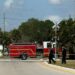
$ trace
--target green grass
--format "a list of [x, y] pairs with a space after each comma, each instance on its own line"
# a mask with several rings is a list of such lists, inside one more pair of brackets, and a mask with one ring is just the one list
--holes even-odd
[[62, 64], [61, 61], [57, 61], [55, 65], [63, 66], [64, 67], [71, 68], [75, 69], [75, 60], [67, 60], [66, 64]]

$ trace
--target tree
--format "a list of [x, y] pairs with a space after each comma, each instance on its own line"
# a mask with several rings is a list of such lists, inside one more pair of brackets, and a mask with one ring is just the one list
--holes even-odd
[[[67, 45], [67, 46], [69, 50], [69, 54], [74, 54], [75, 54], [75, 49], [74, 51], [75, 45], [75, 21], [71, 18], [67, 19], [69, 20], [65, 20], [61, 21], [59, 25], [60, 25], [60, 29], [59, 33], [60, 43], [64, 44], [62, 45]], [[71, 55], [70, 56], [71, 59]], [[74, 57], [73, 55], [72, 57]]]
[[59, 33], [60, 41], [61, 42], [64, 44], [67, 44], [72, 42], [73, 37], [75, 30], [74, 31], [75, 26], [74, 28], [74, 23], [72, 18], [67, 19], [69, 20], [65, 20], [61, 21], [59, 25], [60, 25], [60, 30], [59, 28], [60, 35]]
[[26, 22], [23, 23], [19, 26], [19, 30], [21, 33], [24, 41], [25, 38], [26, 40], [35, 42], [36, 41], [40, 43], [42, 43], [42, 41], [48, 41], [49, 39], [49, 42], [51, 38], [51, 34], [50, 34], [52, 30], [52, 26], [55, 24], [53, 22], [48, 20], [44, 21], [40, 21], [37, 19], [31, 18], [33, 19], [30, 19]]
[[19, 30], [15, 29], [14, 29], [10, 32], [10, 36], [11, 42], [16, 43], [18, 43], [21, 39], [21, 35]]
[[0, 29], [0, 44], [2, 44], [2, 40], [3, 34], [1, 28]]

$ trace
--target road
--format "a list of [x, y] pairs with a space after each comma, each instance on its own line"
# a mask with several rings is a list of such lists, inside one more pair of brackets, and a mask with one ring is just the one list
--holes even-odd
[[49, 67], [44, 65], [43, 62], [30, 62], [26, 61], [28, 62], [20, 61], [0, 61], [0, 75], [65, 75], [63, 74], [68, 75], [75, 75], [67, 72], [65, 72], [52, 69]]

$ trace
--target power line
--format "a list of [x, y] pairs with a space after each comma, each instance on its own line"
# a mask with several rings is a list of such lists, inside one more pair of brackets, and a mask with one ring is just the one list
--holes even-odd
[[[5, 18], [8, 20], [25, 20], [25, 18], [19, 17], [15, 18]], [[0, 18], [0, 19], [4, 19], [2, 18]]]
[[5, 13], [3, 13], [3, 19], [4, 23], [3, 21], [4, 25], [4, 34], [5, 32]]

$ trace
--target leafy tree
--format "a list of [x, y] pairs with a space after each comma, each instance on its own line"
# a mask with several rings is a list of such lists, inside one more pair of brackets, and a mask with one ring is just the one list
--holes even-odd
[[[60, 43], [64, 44], [65, 46], [66, 44], [69, 50], [69, 53], [72, 54], [74, 54], [75, 52], [74, 47], [75, 49], [75, 21], [71, 18], [67, 19], [69, 20], [65, 20], [61, 21], [59, 25], [60, 25], [60, 29], [59, 33]], [[70, 55], [70, 59], [72, 57], [75, 57]]]
[[18, 43], [21, 39], [21, 35], [19, 31], [20, 30], [15, 29], [10, 32], [10, 36], [11, 42], [16, 43]]
[[0, 29], [0, 44], [2, 44], [2, 40], [3, 34], [1, 28]]
[[66, 44], [74, 42], [71, 40], [75, 39], [73, 37], [75, 34], [75, 28], [74, 30], [75, 26], [72, 18], [67, 19], [69, 20], [65, 20], [61, 21], [59, 25], [60, 25], [60, 31], [59, 29], [60, 35], [59, 33], [60, 41], [61, 42], [63, 43], [61, 44]]
[[43, 41], [46, 41], [47, 39], [47, 41], [51, 39], [51, 34], [50, 34], [52, 30], [52, 27], [54, 23], [53, 22], [48, 20], [44, 21], [40, 21], [36, 19], [32, 18], [33, 19], [30, 19], [26, 22], [22, 23], [19, 27], [19, 31], [21, 32], [23, 39], [24, 40], [25, 39], [29, 41], [36, 41], [40, 43]]
[[9, 32], [4, 32], [3, 37], [3, 44], [6, 46], [10, 44], [11, 42], [9, 35]]

